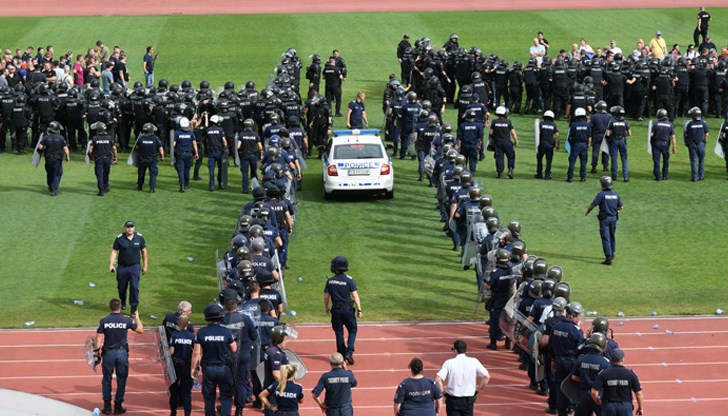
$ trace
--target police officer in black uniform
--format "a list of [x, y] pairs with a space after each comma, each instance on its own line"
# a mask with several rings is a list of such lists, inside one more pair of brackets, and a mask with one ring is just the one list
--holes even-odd
[[207, 120], [206, 129], [204, 135], [204, 147], [206, 155], [208, 159], [208, 168], [209, 176], [208, 189], [212, 192], [215, 188], [215, 168], [217, 165], [217, 181], [219, 189], [223, 189], [222, 177], [223, 159], [228, 157], [228, 141], [225, 133], [220, 126], [221, 120], [220, 116], [216, 115], [211, 115]]
[[[357, 287], [352, 277], [345, 274], [349, 266], [348, 258], [341, 256], [337, 256], [331, 260], [331, 272], [335, 274], [328, 279], [324, 289], [324, 302], [326, 314], [330, 314], [332, 325], [336, 338], [337, 350], [345, 359], [348, 364], [354, 364], [353, 354], [355, 350], [355, 343], [357, 332], [357, 317], [362, 318], [362, 309]], [[348, 332], [348, 340], [344, 342], [344, 326]]]
[[[658, 122], [654, 124], [650, 133], [650, 139], [652, 148], [653, 166], [653, 174], [655, 180], [667, 180], [668, 178], [670, 151], [669, 152], [670, 142], [672, 143], [672, 153], [676, 153], [676, 137], [673, 124], [668, 120], [668, 111], [662, 108], [657, 111]], [[662, 169], [660, 169], [660, 158], [662, 158], [663, 164]]]
[[195, 343], [195, 335], [190, 323], [188, 315], [180, 315], [177, 319], [177, 329], [171, 333], [168, 341], [170, 354], [175, 368], [176, 380], [169, 388], [169, 393], [170, 415], [175, 416], [179, 402], [181, 401], [184, 409], [185, 416], [190, 416], [191, 412], [192, 400], [191, 391], [193, 384], [193, 378], [191, 372], [191, 365], [192, 355]]
[[98, 191], [97, 195], [102, 196], [109, 191], [109, 176], [112, 162], [117, 162], [117, 149], [113, 139], [107, 132], [105, 123], [101, 122], [95, 122], [94, 127], [97, 134], [90, 140], [88, 152], [90, 157], [94, 160]]
[[[493, 350], [497, 350], [497, 346], [496, 342], [504, 335], [500, 328], [499, 321], [501, 312], [510, 298], [515, 286], [515, 281], [508, 263], [511, 257], [511, 253], [504, 248], [498, 248], [496, 254], [496, 266], [491, 272], [484, 284], [485, 288], [490, 290], [492, 295], [487, 305], [490, 314], [489, 325], [489, 337], [490, 341], [486, 348]], [[506, 349], [510, 349], [510, 340], [506, 339]]]
[[189, 188], [190, 174], [193, 159], [196, 160], [199, 158], [197, 143], [195, 139], [195, 135], [190, 126], [190, 120], [185, 117], [181, 117], [179, 121], [180, 130], [175, 131], [175, 144], [174, 148], [175, 158], [175, 167], [178, 175], [180, 187], [179, 192], [183, 193]]
[[321, 60], [320, 55], [316, 54], [311, 55], [312, 63], [308, 67], [306, 71], [306, 79], [309, 80], [309, 86], [308, 97], [309, 99], [313, 97], [313, 93], [314, 91], [318, 93], [320, 90], [320, 85], [322, 73]]
[[[643, 415], [643, 398], [642, 388], [638, 376], [634, 371], [624, 367], [624, 351], [620, 349], [616, 349], [612, 354], [610, 361], [612, 366], [606, 369], [599, 374], [591, 391], [592, 398], [596, 404], [602, 407], [602, 416], [616, 416], [630, 414]], [[632, 400], [632, 392], [634, 392], [638, 407], [634, 411]]]
[[25, 149], [28, 145], [28, 128], [30, 124], [29, 122], [31, 114], [30, 109], [27, 104], [27, 98], [25, 95], [21, 95], [16, 98], [12, 111], [12, 124], [15, 129], [15, 150], [16, 154], [27, 154]]
[[194, 375], [201, 367], [203, 372], [202, 391], [205, 407], [205, 415], [210, 416], [215, 415], [217, 390], [219, 387], [220, 393], [221, 406], [219, 410], [222, 416], [231, 416], [234, 380], [230, 365], [232, 361], [231, 356], [238, 351], [237, 346], [229, 329], [220, 324], [224, 318], [224, 312], [222, 307], [216, 303], [212, 303], [205, 308], [204, 315], [208, 325], [198, 330], [192, 359], [191, 374]]
[[111, 313], [100, 320], [94, 344], [94, 350], [97, 357], [102, 359], [102, 395], [104, 403], [102, 414], [112, 414], [111, 402], [112, 398], [111, 384], [113, 374], [116, 373], [117, 389], [114, 400], [113, 414], [123, 414], [127, 410], [122, 406], [124, 398], [129, 369], [127, 331], [131, 330], [139, 334], [144, 333], [144, 328], [137, 312], [130, 317], [121, 315], [122, 303], [120, 299], [114, 298], [108, 303]]
[[48, 134], [42, 138], [37, 151], [43, 151], [45, 159], [45, 168], [47, 176], [47, 186], [51, 196], [56, 196], [57, 194], [63, 172], [62, 162], [64, 155], [67, 162], [70, 161], [69, 149], [65, 140], [60, 134], [62, 127], [59, 122], [53, 121], [48, 125]]
[[572, 369], [570, 376], [572, 380], [579, 383], [579, 400], [576, 404], [575, 411], [575, 416], [590, 416], [594, 414], [601, 415], [601, 409], [593, 400], [591, 396], [591, 391], [599, 373], [604, 370], [610, 367], [609, 360], [602, 355], [606, 347], [607, 340], [604, 334], [600, 333], [594, 333], [585, 341], [584, 348], [586, 352], [580, 356]]
[[591, 173], [596, 173], [596, 169], [601, 155], [601, 162], [603, 171], [606, 171], [609, 157], [608, 153], [602, 152], [600, 150], [602, 141], [605, 140], [605, 134], [608, 126], [612, 118], [611, 115], [606, 112], [607, 106], [606, 102], [599, 100], [595, 106], [596, 112], [592, 114], [589, 123], [592, 133], [592, 137], [591, 141], [592, 145]]
[[251, 119], [245, 119], [243, 122], [243, 130], [238, 133], [238, 138], [237, 149], [240, 160], [240, 168], [242, 175], [242, 192], [246, 194], [249, 193], [249, 180], [253, 178], [257, 179], [257, 168], [259, 161], [263, 155], [263, 147], [261, 138], [255, 130], [255, 122]]
[[[182, 330], [179, 324], [179, 318], [186, 315], [188, 318], [192, 311], [192, 305], [189, 301], [183, 300], [178, 305], [176, 312], [167, 314], [163, 320], [162, 325], [164, 328], [166, 337], [168, 342], [173, 332]], [[188, 320], [187, 331], [194, 333], [194, 326]]]
[[344, 76], [338, 66], [337, 66], [335, 58], [331, 57], [326, 64], [323, 70], [323, 76], [326, 83], [325, 86], [325, 96], [327, 101], [331, 103], [336, 100], [336, 117], [341, 117], [341, 87]]
[[599, 212], [598, 216], [600, 229], [600, 233], [605, 259], [601, 264], [611, 265], [616, 251], [616, 241], [615, 236], [618, 217], [618, 212], [623, 210], [623, 204], [620, 197], [613, 189], [613, 183], [611, 177], [607, 176], [601, 176], [600, 183], [602, 190], [597, 195], [585, 213], [587, 217], [594, 207], [599, 207]]
[[704, 160], [705, 156], [705, 148], [709, 133], [709, 129], [708, 125], [702, 118], [702, 111], [697, 107], [693, 107], [688, 112], [692, 119], [686, 123], [683, 134], [685, 144], [688, 148], [691, 168], [691, 181], [704, 180], [705, 176]]
[[472, 174], [476, 172], [479, 155], [479, 149], [483, 146], [484, 132], [484, 125], [476, 121], [477, 112], [473, 109], [469, 109], [465, 115], [465, 122], [461, 123], [458, 128], [457, 139], [457, 147], [462, 155], [467, 158], [468, 164]]
[[[148, 270], [148, 254], [145, 240], [142, 234], [135, 232], [135, 225], [133, 221], [126, 221], [124, 225], [124, 233], [118, 235], [114, 242], [110, 256], [109, 271], [117, 273], [117, 287], [122, 309], [126, 309], [126, 292], [129, 287], [129, 298], [132, 309], [132, 314], [136, 311], [139, 303], [139, 286], [141, 274], [146, 274]], [[118, 256], [118, 266], [114, 264]]]
[[[346, 369], [345, 358], [339, 353], [332, 353], [329, 360], [333, 370], [322, 374], [316, 386], [312, 391], [314, 400], [324, 413], [328, 416], [353, 416], [353, 412], [351, 388], [357, 387], [357, 381], [352, 371]], [[326, 390], [325, 399], [322, 401], [319, 396]]]
[[[544, 111], [543, 121], [539, 123], [539, 145], [537, 151], [537, 173], [533, 176], [538, 179], [542, 179], [551, 180], [551, 168], [554, 150], [558, 151], [560, 147], [560, 137], [557, 126], [554, 120], [554, 113], [550, 110]], [[545, 172], [543, 169], [543, 159], [545, 155], [546, 161]]]
[[[584, 310], [581, 304], [577, 302], [571, 302], [566, 306], [565, 315], [555, 322], [548, 340], [548, 347], [554, 357], [557, 387], [562, 380], [570, 375], [572, 369], [577, 360], [578, 346], [582, 344], [585, 336], [579, 326], [580, 321], [583, 317]], [[567, 416], [567, 409], [569, 406], [569, 400], [559, 388], [557, 392], [556, 402], [559, 416]]]
[[508, 175], [509, 179], [513, 179], [513, 172], [515, 165], [515, 155], [514, 146], [518, 147], [518, 141], [517, 134], [511, 122], [507, 117], [507, 108], [500, 106], [496, 108], [495, 113], [498, 118], [491, 123], [490, 133], [495, 147], [495, 161], [497, 174], [497, 178], [501, 179], [504, 168], [504, 155], [508, 160]]
[[629, 182], [628, 159], [628, 154], [627, 139], [631, 134], [630, 126], [624, 118], [625, 112], [624, 108], [620, 105], [612, 108], [612, 113], [613, 117], [607, 127], [606, 134], [609, 144], [611, 163], [611, 178], [616, 181], [617, 175], [617, 156], [619, 155], [621, 161], [623, 178], [625, 182]]
[[143, 133], [137, 141], [136, 148], [138, 159], [138, 167], [137, 190], [141, 190], [144, 184], [147, 168], [149, 171], [150, 176], [149, 187], [149, 193], [155, 193], [158, 171], [158, 156], [160, 161], [164, 162], [164, 149], [161, 139], [155, 134], [157, 127], [151, 123], [145, 123], [142, 128]]

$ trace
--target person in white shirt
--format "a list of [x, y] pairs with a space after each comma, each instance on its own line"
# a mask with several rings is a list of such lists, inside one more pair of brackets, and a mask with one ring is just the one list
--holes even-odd
[[[452, 350], [458, 354], [453, 358], [446, 360], [441, 369], [437, 374], [435, 380], [443, 392], [446, 399], [446, 416], [472, 416], [474, 404], [478, 394], [485, 388], [490, 379], [489, 371], [475, 358], [466, 356], [467, 346], [463, 340], [455, 340]], [[444, 385], [446, 379], [448, 385]]]
[[620, 48], [616, 45], [616, 41], [612, 40], [610, 43], [609, 49], [614, 55], [619, 54], [623, 54], [622, 49]]

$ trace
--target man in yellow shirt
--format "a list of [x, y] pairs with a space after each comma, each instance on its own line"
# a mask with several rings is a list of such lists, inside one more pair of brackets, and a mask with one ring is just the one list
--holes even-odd
[[667, 53], [667, 48], [666, 43], [660, 31], [657, 31], [655, 37], [650, 40], [649, 46], [655, 58], [662, 59]]

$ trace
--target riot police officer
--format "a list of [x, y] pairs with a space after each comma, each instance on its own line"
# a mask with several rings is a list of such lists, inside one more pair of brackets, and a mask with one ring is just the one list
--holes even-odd
[[704, 166], [705, 148], [709, 133], [709, 129], [708, 125], [702, 118], [702, 111], [699, 107], [694, 107], [689, 110], [689, 114], [693, 119], [686, 123], [684, 131], [684, 144], [688, 147], [691, 167], [691, 181], [704, 180], [705, 176]]
[[495, 161], [497, 174], [497, 178], [501, 179], [504, 168], [504, 155], [508, 160], [508, 175], [509, 179], [513, 179], [513, 172], [515, 165], [515, 155], [514, 146], [518, 147], [518, 140], [516, 131], [511, 122], [507, 117], [508, 113], [506, 107], [500, 106], [496, 108], [495, 114], [499, 117], [491, 123], [490, 134], [492, 138], [495, 149]]
[[180, 400], [183, 405], [185, 416], [190, 416], [192, 403], [191, 391], [193, 384], [193, 378], [191, 372], [191, 365], [192, 355], [195, 343], [195, 335], [190, 323], [188, 315], [180, 315], [177, 319], [176, 325], [178, 329], [172, 332], [168, 341], [170, 354], [175, 368], [176, 380], [169, 388], [170, 397], [169, 400], [171, 416], [175, 416]]
[[580, 107], [575, 110], [574, 115], [576, 120], [570, 125], [568, 139], [571, 146], [571, 152], [569, 156], [569, 164], [566, 182], [573, 182], [574, 170], [577, 157], [580, 159], [580, 179], [582, 182], [586, 181], [586, 174], [588, 158], [588, 150], [591, 139], [591, 129], [586, 119], [586, 110]]
[[249, 180], [252, 178], [257, 179], [257, 166], [261, 157], [262, 159], [263, 151], [262, 140], [254, 128], [256, 123], [251, 119], [245, 119], [243, 123], [243, 129], [238, 135], [237, 151], [240, 159], [240, 168], [242, 175], [242, 192], [247, 194], [249, 191]]
[[137, 190], [141, 190], [144, 184], [147, 168], [149, 171], [150, 178], [149, 183], [149, 193], [155, 193], [158, 172], [158, 156], [163, 163], [164, 159], [164, 149], [161, 139], [155, 134], [157, 127], [151, 123], [145, 123], [142, 128], [142, 133], [136, 143], [136, 148], [138, 159], [138, 165]]
[[[489, 302], [488, 309], [490, 313], [489, 337], [490, 341], [486, 348], [493, 350], [497, 350], [497, 346], [496, 342], [503, 337], [499, 322], [501, 312], [510, 298], [514, 289], [515, 281], [508, 263], [511, 257], [511, 253], [504, 248], [498, 248], [496, 254], [496, 266], [491, 272], [484, 284], [485, 288], [490, 290], [492, 295]], [[510, 349], [510, 340], [506, 339], [506, 349]]]
[[635, 372], [624, 367], [624, 350], [618, 349], [614, 351], [610, 361], [612, 366], [604, 370], [598, 375], [591, 392], [592, 398], [596, 404], [602, 406], [602, 415], [609, 416], [614, 416], [633, 413], [632, 394], [634, 391], [638, 407], [634, 410], [634, 414], [639, 415], [643, 415], [643, 403], [644, 399], [640, 382]]
[[606, 134], [609, 143], [611, 162], [611, 176], [614, 181], [617, 177], [617, 154], [621, 160], [623, 178], [625, 182], [629, 182], [628, 163], [628, 156], [627, 139], [632, 133], [629, 125], [624, 118], [625, 112], [623, 106], [616, 106], [611, 109], [613, 117], [607, 127]]
[[572, 380], [579, 383], [579, 400], [575, 408], [575, 416], [590, 416], [594, 414], [601, 415], [601, 408], [592, 400], [591, 391], [596, 381], [598, 374], [610, 366], [609, 360], [602, 355], [606, 347], [606, 338], [604, 334], [600, 333], [594, 333], [585, 341], [584, 348], [587, 350], [585, 354], [580, 355], [573, 367], [570, 376]]
[[43, 151], [45, 159], [45, 167], [47, 178], [47, 186], [51, 196], [57, 196], [58, 190], [63, 173], [62, 160], [65, 157], [66, 162], [70, 161], [69, 149], [65, 140], [60, 134], [62, 127], [57, 121], [51, 121], [48, 127], [48, 135], [43, 137], [40, 142], [38, 147], [38, 151]]
[[254, 343], [258, 337], [258, 332], [252, 319], [248, 316], [238, 311], [237, 297], [224, 297], [223, 302], [225, 313], [222, 325], [230, 330], [238, 346], [237, 357], [236, 364], [238, 368], [233, 368], [235, 379], [235, 390], [234, 399], [236, 408], [235, 415], [241, 416], [247, 397], [252, 393], [248, 390], [249, 382], [249, 364], [251, 360], [251, 351]]
[[96, 122], [93, 127], [97, 134], [90, 140], [88, 152], [93, 159], [95, 164], [95, 173], [97, 180], [98, 196], [102, 196], [109, 191], [109, 177], [112, 161], [117, 162], [117, 149], [113, 139], [106, 131], [106, 124], [102, 122]]
[[345, 78], [345, 76], [337, 65], [335, 58], [331, 57], [323, 68], [323, 76], [325, 80], [325, 92], [326, 100], [331, 103], [336, 102], [336, 117], [341, 117], [341, 96], [342, 92], [341, 88], [342, 82]]
[[[341, 353], [348, 364], [354, 364], [353, 354], [355, 350], [355, 344], [357, 332], [357, 318], [362, 318], [362, 309], [357, 287], [353, 278], [344, 273], [348, 270], [349, 265], [348, 258], [341, 256], [337, 256], [331, 260], [330, 271], [335, 274], [327, 280], [324, 290], [324, 304], [326, 313], [331, 315], [332, 327], [336, 336], [337, 352]], [[348, 337], [346, 343], [344, 339], [344, 326], [348, 332]]]
[[592, 134], [591, 142], [592, 146], [591, 173], [596, 173], [596, 168], [601, 154], [601, 162], [603, 171], [607, 171], [607, 165], [609, 160], [609, 153], [600, 151], [602, 142], [605, 138], [607, 128], [612, 118], [610, 114], [607, 113], [607, 103], [601, 100], [595, 104], [596, 112], [590, 117], [589, 124]]
[[484, 125], [476, 121], [477, 110], [471, 109], [465, 113], [465, 122], [461, 123], [458, 128], [457, 141], [457, 147], [460, 151], [461, 155], [465, 157], [468, 163], [471, 173], [475, 174], [477, 166], [479, 150], [483, 144], [484, 132]]
[[192, 159], [197, 160], [199, 157], [197, 144], [194, 132], [191, 131], [190, 120], [185, 117], [181, 117], [179, 121], [179, 130], [175, 131], [174, 136], [174, 147], [175, 167], [178, 175], [180, 187], [179, 192], [184, 192], [189, 188], [190, 172], [192, 164]]
[[[574, 365], [577, 361], [577, 356], [578, 346], [583, 343], [584, 336], [582, 331], [579, 327], [584, 311], [582, 305], [577, 302], [572, 302], [567, 305], [564, 315], [554, 324], [548, 340], [548, 346], [554, 357], [556, 372], [556, 380], [562, 380], [569, 376]], [[559, 416], [566, 416], [569, 404], [569, 400], [559, 388], [557, 392], [556, 402]]]
[[220, 413], [224, 416], [231, 416], [234, 379], [230, 366], [231, 354], [237, 353], [237, 346], [229, 329], [219, 325], [224, 318], [224, 312], [222, 307], [214, 302], [205, 308], [204, 315], [208, 325], [199, 329], [196, 337], [191, 368], [192, 376], [202, 367], [203, 373], [202, 390], [206, 415], [215, 415], [215, 408], [217, 391], [219, 387], [221, 404]]
[[[539, 124], [539, 144], [537, 150], [537, 171], [534, 176], [538, 179], [543, 178], [547, 180], [551, 180], [551, 169], [554, 150], [558, 151], [560, 147], [560, 136], [557, 125], [554, 120], [555, 116], [551, 110], [544, 111], [543, 120]], [[543, 169], [543, 159], [545, 155], [546, 161], [545, 172]]]
[[594, 207], [599, 207], [598, 221], [599, 220], [600, 233], [605, 259], [601, 264], [611, 265], [616, 251], [616, 241], [615, 237], [618, 218], [618, 212], [623, 210], [623, 204], [618, 194], [614, 191], [613, 186], [612, 178], [608, 176], [602, 176], [600, 180], [602, 191], [598, 193], [593, 201], [586, 210], [585, 215], [587, 217]]
[[[669, 147], [672, 142], [672, 153], [676, 153], [676, 138], [673, 123], [668, 120], [668, 111], [662, 108], [657, 111], [658, 122], [654, 124], [650, 133], [650, 140], [652, 148], [653, 166], [653, 174], [656, 181], [668, 179], [669, 162], [670, 154]], [[660, 169], [660, 161], [661, 157], [663, 162], [662, 169]]]
[[227, 169], [227, 165], [224, 166], [223, 159], [228, 158], [228, 141], [225, 133], [220, 126], [221, 118], [217, 115], [211, 115], [208, 120], [208, 124], [204, 134], [205, 136], [205, 143], [204, 147], [208, 161], [209, 180], [208, 185], [209, 191], [214, 191], [215, 187], [215, 168], [217, 165], [217, 181], [219, 189], [223, 189], [226, 184], [223, 181], [223, 169]]

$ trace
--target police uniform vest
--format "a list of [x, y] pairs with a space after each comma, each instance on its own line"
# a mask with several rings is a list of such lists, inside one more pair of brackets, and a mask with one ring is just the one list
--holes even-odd
[[101, 105], [99, 101], [91, 101], [88, 105], [86, 110], [87, 114], [86, 118], [89, 125], [99, 120], [99, 113], [101, 109]]
[[547, 144], [553, 146], [555, 142], [554, 135], [558, 132], [558, 128], [554, 121], [549, 120], [545, 120], [540, 123], [539, 128], [539, 137], [540, 143]]
[[61, 136], [57, 134], [52, 134], [43, 138], [43, 143], [45, 147], [44, 151], [44, 155], [47, 160], [56, 160], [61, 159], [64, 155], [64, 147], [67, 146], [65, 139]]
[[223, 366], [230, 360], [229, 346], [233, 341], [233, 337], [230, 330], [219, 325], [211, 323], [198, 331], [195, 342], [199, 343], [202, 349], [202, 365], [203, 369], [207, 367], [214, 367]]
[[175, 141], [175, 155], [186, 154], [193, 153], [193, 147], [192, 143], [195, 139], [194, 133], [190, 131], [177, 131]]
[[417, 119], [420, 113], [422, 108], [419, 104], [415, 103], [407, 103], [401, 108], [400, 115], [402, 120], [406, 126], [412, 126]]
[[16, 104], [12, 111], [12, 118], [13, 124], [17, 127], [28, 127], [27, 108], [24, 104]]
[[513, 284], [514, 278], [509, 267], [505, 266], [506, 267], [497, 266], [490, 274], [488, 283], [491, 287], [491, 292], [493, 296], [502, 298], [510, 295], [510, 291]]
[[240, 153], [243, 155], [256, 154], [259, 152], [258, 145], [260, 138], [257, 133], [251, 130], [244, 130], [238, 134], [238, 140], [240, 144]]
[[433, 142], [436, 138], [440, 136], [440, 130], [439, 126], [428, 126], [424, 128], [418, 136], [416, 147], [419, 150], [424, 150], [427, 154], [430, 150]]
[[114, 141], [112, 137], [106, 133], [102, 135], [97, 135], [93, 137], [91, 143], [93, 147], [93, 156], [96, 160], [105, 158], [113, 156], [113, 151]]
[[208, 154], [215, 152], [224, 150], [224, 146], [223, 139], [225, 135], [223, 131], [220, 127], [216, 126], [211, 126], [206, 130], [205, 135], [205, 149]]
[[155, 135], [143, 135], [139, 137], [137, 144], [138, 148], [138, 155], [141, 160], [145, 160], [156, 159], [159, 149], [162, 145], [161, 140]]
[[491, 127], [493, 131], [493, 139], [496, 141], [509, 141], [510, 135], [510, 131], [513, 129], [511, 121], [503, 117], [501, 117], [492, 122]]
[[672, 89], [672, 81], [670, 77], [666, 75], [662, 74], [656, 78], [654, 84], [656, 88], [655, 91], [655, 95], [658, 97], [665, 98], [669, 97]]
[[2, 115], [5, 120], [9, 120], [12, 114], [12, 110], [15, 103], [15, 98], [11, 95], [5, 95], [0, 102], [0, 111]]
[[103, 334], [104, 336], [103, 352], [118, 349], [126, 349], [128, 352], [127, 331], [130, 330], [136, 330], [137, 324], [128, 316], [123, 315], [120, 313], [111, 313], [100, 320], [97, 330], [97, 334]]
[[610, 72], [607, 76], [607, 80], [611, 94], [622, 94], [624, 90], [624, 77], [621, 73], [615, 72]]
[[547, 66], [542, 66], [539, 73], [540, 79], [539, 77], [539, 82], [542, 88], [551, 86], [550, 85], [552, 76], [552, 68]]
[[686, 139], [687, 143], [705, 143], [705, 134], [709, 131], [707, 123], [703, 120], [692, 120], [687, 123], [685, 130]]
[[624, 120], [613, 119], [610, 123], [609, 128], [611, 132], [611, 139], [618, 140], [626, 138], [629, 127], [628, 123]]
[[37, 109], [39, 117], [51, 117], [54, 115], [54, 111], [52, 102], [54, 97], [48, 96], [38, 96], [36, 102]]
[[677, 80], [676, 85], [678, 88], [682, 88], [687, 89], [690, 82], [689, 73], [688, 69], [684, 66], [679, 66], [676, 70], [676, 74]]
[[652, 133], [655, 141], [664, 142], [668, 142], [674, 133], [674, 128], [673, 124], [668, 121], [658, 121], [653, 127]]
[[282, 200], [276, 199], [272, 199], [268, 204], [271, 209], [275, 215], [276, 222], [279, 229], [283, 229], [286, 225], [286, 212], [288, 212], [288, 206], [286, 202]]
[[523, 71], [524, 80], [527, 86], [528, 85], [536, 85], [538, 82], [536, 70], [537, 70], [535, 66], [528, 65]]
[[477, 142], [483, 138], [483, 129], [482, 124], [469, 121], [465, 121], [467, 122], [462, 123], [458, 129], [458, 138], [461, 142], [463, 147], [473, 147], [477, 145]]
[[325, 286], [324, 292], [329, 294], [332, 302], [332, 309], [344, 309], [351, 308], [351, 292], [357, 291], [357, 287], [352, 277], [342, 273], [337, 273], [337, 274], [329, 278], [328, 279]]
[[572, 115], [575, 110], [580, 107], [586, 109], [588, 105], [587, 99], [586, 96], [582, 95], [575, 95], [572, 100]]
[[590, 128], [588, 124], [585, 120], [581, 119], [574, 122], [570, 127], [570, 133], [569, 138], [572, 143], [587, 143], [591, 136], [591, 132]]
[[495, 72], [495, 76], [494, 79], [496, 84], [502, 86], [503, 86], [507, 85], [508, 79], [508, 69], [503, 66], [498, 66], [498, 67]]
[[323, 76], [327, 84], [331, 86], [337, 86], [341, 84], [341, 79], [339, 78], [342, 74], [336, 64], [326, 64], [323, 71]]
[[187, 331], [176, 331], [172, 333], [169, 342], [169, 347], [174, 347], [174, 353], [172, 356], [173, 361], [177, 367], [182, 367], [190, 365], [195, 341], [195, 337], [194, 333]]

